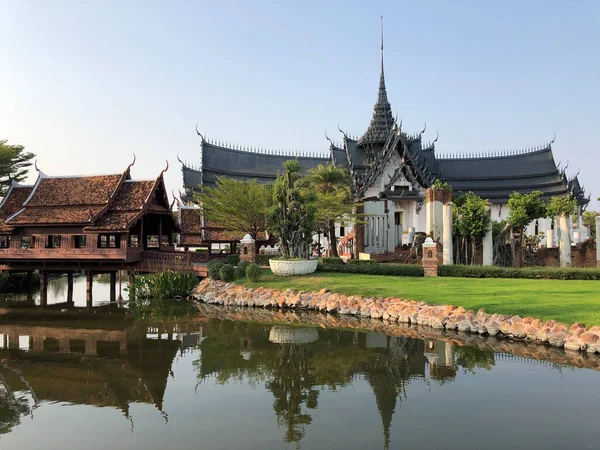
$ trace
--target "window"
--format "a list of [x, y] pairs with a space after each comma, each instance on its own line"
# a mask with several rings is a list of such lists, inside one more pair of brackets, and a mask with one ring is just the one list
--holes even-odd
[[167, 235], [163, 235], [162, 237], [161, 246], [169, 246], [169, 236]]
[[34, 241], [33, 237], [29, 236], [24, 236], [26, 237], [21, 237], [21, 243], [20, 248], [23, 249], [30, 249], [34, 247]]
[[47, 235], [49, 236], [45, 236], [45, 248], [48, 249], [59, 248], [61, 243], [61, 236], [59, 235]]
[[87, 244], [87, 240], [85, 235], [77, 235], [73, 236], [73, 247], [76, 248], [86, 248]]
[[0, 235], [0, 248], [9, 248], [10, 246], [10, 236], [8, 235]]
[[148, 236], [147, 237], [147, 247], [150, 248], [159, 248], [159, 236], [157, 235], [150, 235]]
[[129, 246], [132, 247], [138, 247], [139, 245], [139, 239], [138, 235], [130, 235], [129, 240]]
[[345, 226], [343, 225], [340, 226], [340, 231], [339, 235], [340, 237], [344, 237], [345, 235]]
[[98, 238], [98, 248], [120, 248], [120, 235], [116, 234], [101, 234]]

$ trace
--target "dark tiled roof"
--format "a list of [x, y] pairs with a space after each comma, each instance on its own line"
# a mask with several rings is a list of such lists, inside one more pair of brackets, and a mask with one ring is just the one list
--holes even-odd
[[124, 174], [114, 174], [112, 175], [72, 177], [40, 177], [31, 199], [27, 202], [27, 206], [33, 207], [40, 206], [46, 207], [55, 206], [102, 205], [108, 204], [108, 203], [115, 192]]
[[182, 234], [193, 234], [197, 233], [198, 234], [202, 233], [202, 219], [201, 210], [196, 208], [179, 208], [179, 221], [180, 227]]

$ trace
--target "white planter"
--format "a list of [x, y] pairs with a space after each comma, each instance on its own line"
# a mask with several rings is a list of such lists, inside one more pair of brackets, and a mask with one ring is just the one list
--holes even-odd
[[274, 274], [282, 276], [287, 276], [304, 275], [312, 273], [316, 271], [318, 263], [318, 260], [294, 260], [290, 261], [269, 259], [269, 264], [271, 269]]

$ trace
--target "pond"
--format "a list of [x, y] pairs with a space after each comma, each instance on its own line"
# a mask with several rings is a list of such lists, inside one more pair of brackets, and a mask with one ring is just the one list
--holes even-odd
[[[597, 413], [600, 402], [600, 371], [520, 356], [527, 347], [515, 347], [515, 353], [491, 351], [488, 346], [465, 345], [458, 337], [416, 338], [401, 330], [392, 336], [376, 332], [325, 327], [327, 316], [306, 314], [301, 321], [296, 315], [257, 316], [269, 321], [259, 321], [247, 310], [235, 310], [227, 315], [217, 308], [205, 310], [201, 316], [176, 322], [136, 323], [118, 318], [97, 320], [86, 316], [61, 318], [33, 314], [26, 319], [0, 316], [0, 446], [1, 450], [82, 448], [91, 449], [245, 449], [508, 448], [597, 448], [600, 444]], [[585, 361], [592, 367], [598, 367], [598, 360]]]

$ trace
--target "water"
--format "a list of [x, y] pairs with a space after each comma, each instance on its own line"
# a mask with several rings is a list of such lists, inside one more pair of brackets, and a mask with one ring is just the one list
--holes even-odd
[[[460, 335], [416, 338], [415, 328], [390, 328], [395, 336], [346, 328], [355, 326], [375, 330], [384, 325], [379, 321], [337, 322], [335, 317], [314, 314], [295, 315], [253, 310], [207, 308], [201, 317], [166, 323], [137, 323], [89, 315], [66, 317], [32, 314], [26, 318], [1, 317], [0, 330], [0, 449], [91, 449], [244, 449], [513, 448], [597, 448], [600, 444], [598, 425], [600, 372], [557, 362], [564, 360], [591, 367], [600, 365], [596, 358], [572, 357], [553, 349], [545, 350], [551, 362], [515, 356], [538, 351], [538, 347], [508, 344], [500, 354], [489, 349], [499, 345], [497, 340], [479, 340]], [[345, 326], [345, 330], [323, 327], [325, 322]], [[482, 346], [464, 345], [470, 339]]]

